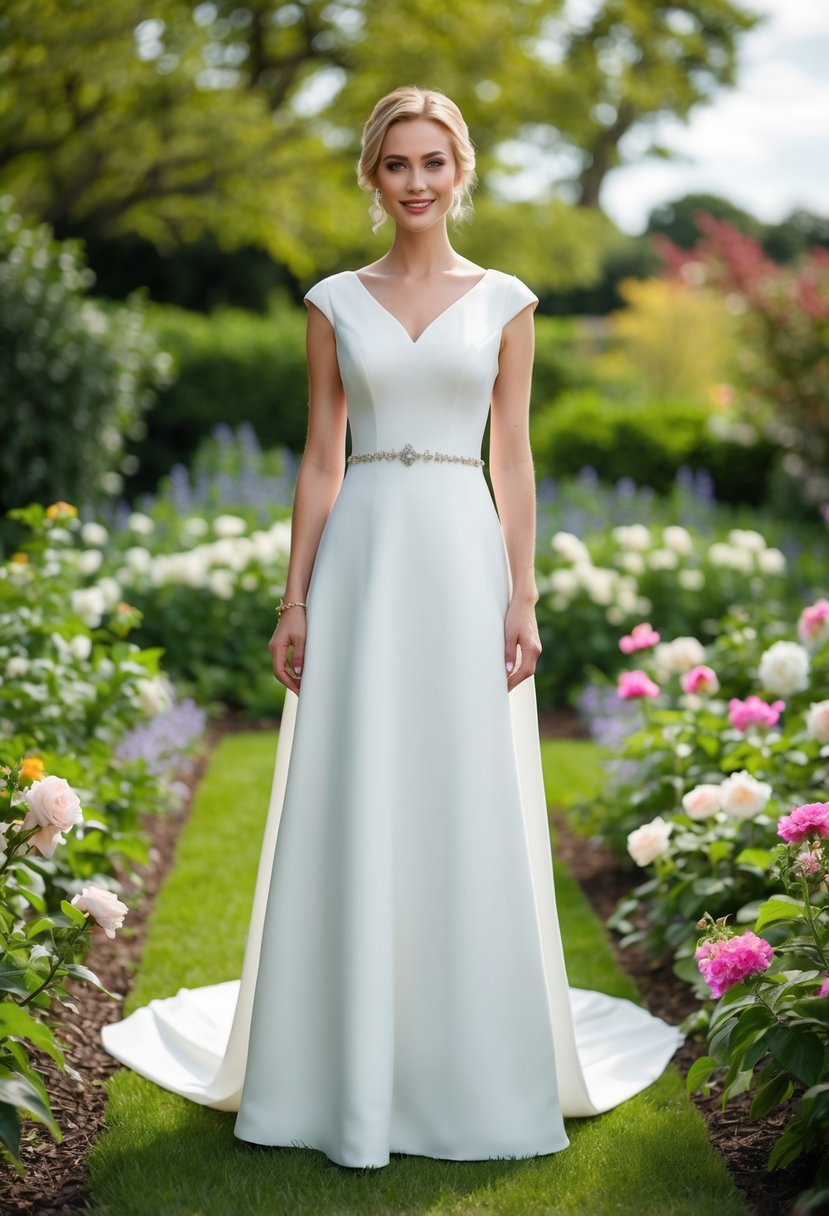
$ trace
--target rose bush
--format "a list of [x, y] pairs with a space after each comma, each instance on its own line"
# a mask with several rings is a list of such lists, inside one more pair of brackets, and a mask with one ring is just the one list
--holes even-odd
[[758, 1119], [780, 1104], [789, 1103], [788, 1118], [771, 1154], [768, 1168], [788, 1165], [806, 1152], [815, 1152], [819, 1164], [813, 1189], [801, 1198], [798, 1211], [818, 1211], [829, 1199], [829, 891], [829, 802], [796, 806], [777, 823], [778, 844], [768, 873], [776, 889], [760, 906], [740, 911], [736, 918], [744, 923], [750, 917], [754, 927], [739, 932], [708, 914], [698, 923], [705, 933], [694, 955], [712, 996], [717, 999], [707, 1029], [709, 1054], [697, 1060], [688, 1072], [688, 1089], [710, 1088], [715, 1077], [721, 1086], [723, 1104], [747, 1090], [755, 1091], [749, 1114]]
[[[690, 925], [707, 910], [715, 917], [758, 904], [775, 884], [770, 869], [777, 837], [777, 820], [788, 805], [810, 803], [829, 776], [829, 746], [821, 740], [822, 704], [813, 697], [827, 686], [829, 644], [808, 654], [800, 644], [780, 637], [782, 623], [757, 617], [757, 627], [741, 615], [725, 619], [718, 637], [704, 647], [695, 639], [675, 638], [635, 652], [641, 668], [621, 674], [616, 696], [628, 719], [627, 732], [618, 749], [615, 775], [603, 796], [584, 809], [583, 828], [597, 832], [651, 873], [619, 903], [611, 922], [626, 942], [641, 941], [652, 953], [671, 952], [677, 973], [701, 990]], [[770, 693], [785, 686], [788, 700], [770, 700]]]

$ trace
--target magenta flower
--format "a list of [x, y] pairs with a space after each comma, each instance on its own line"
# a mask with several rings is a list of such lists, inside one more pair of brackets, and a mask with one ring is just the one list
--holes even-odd
[[829, 803], [814, 803], [793, 808], [790, 814], [781, 818], [778, 822], [778, 835], [788, 843], [800, 843], [814, 833], [818, 836], [829, 838]]
[[770, 944], [750, 931], [725, 939], [707, 940], [694, 952], [699, 969], [710, 989], [713, 997], [718, 998], [734, 985], [741, 982], [751, 975], [765, 971], [772, 961], [773, 951]]
[[623, 653], [627, 655], [640, 650], [649, 649], [660, 642], [660, 634], [652, 628], [651, 623], [640, 623], [633, 628], [630, 635], [623, 636], [619, 642], [619, 646]]
[[680, 682], [684, 692], [693, 695], [705, 695], [716, 692], [720, 686], [717, 676], [713, 669], [705, 665], [697, 665], [681, 676]]
[[621, 673], [617, 688], [617, 695], [622, 699], [632, 699], [642, 697], [656, 698], [660, 692], [659, 686], [642, 670], [635, 670]]
[[817, 874], [821, 874], [823, 870], [823, 859], [821, 846], [818, 841], [813, 841], [796, 856], [792, 867], [795, 873], [802, 877], [807, 879]]
[[823, 980], [817, 996], [821, 997], [829, 996], [829, 975]]
[[818, 648], [829, 638], [829, 600], [821, 599], [802, 610], [798, 624], [798, 636], [803, 644], [813, 649]]
[[744, 700], [733, 698], [729, 701], [729, 717], [732, 725], [736, 730], [745, 731], [751, 726], [771, 727], [777, 724], [781, 713], [785, 708], [785, 703], [781, 699], [769, 704], [756, 695], [751, 695]]

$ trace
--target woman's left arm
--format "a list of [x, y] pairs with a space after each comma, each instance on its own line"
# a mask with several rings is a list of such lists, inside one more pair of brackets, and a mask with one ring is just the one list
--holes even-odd
[[535, 614], [538, 593], [535, 578], [536, 495], [534, 471], [529, 438], [529, 404], [534, 352], [533, 306], [528, 305], [504, 327], [499, 358], [499, 371], [493, 390], [490, 429], [490, 474], [506, 546], [512, 582], [512, 593], [505, 621], [505, 664], [509, 691], [535, 672], [541, 646]]

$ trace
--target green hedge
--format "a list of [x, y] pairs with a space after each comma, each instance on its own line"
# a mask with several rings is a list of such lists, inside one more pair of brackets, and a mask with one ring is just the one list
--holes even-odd
[[[219, 422], [234, 426], [244, 422], [251, 423], [262, 448], [286, 446], [299, 453], [304, 447], [307, 422], [307, 380], [305, 350], [305, 308], [286, 305], [266, 315], [224, 308], [205, 316], [171, 306], [154, 305], [147, 309], [148, 323], [161, 348], [173, 355], [176, 379], [162, 390], [157, 405], [147, 418], [147, 435], [130, 449], [139, 461], [139, 469], [129, 486], [130, 495], [152, 490], [175, 463], [188, 463], [199, 444]], [[568, 319], [540, 317], [537, 323], [537, 354], [534, 379], [534, 401], [547, 401], [584, 382], [583, 367], [576, 345], [576, 324]]]
[[699, 404], [665, 402], [641, 404], [610, 402], [593, 389], [564, 394], [558, 401], [534, 411], [531, 422], [533, 451], [538, 478], [575, 476], [582, 468], [594, 468], [602, 480], [614, 482], [626, 477], [661, 494], [669, 492], [681, 467], [709, 471], [717, 500], [724, 502], [756, 505], [765, 501], [778, 450], [762, 438], [748, 445], [715, 437], [708, 426], [711, 410]]
[[139, 460], [139, 470], [127, 489], [131, 495], [156, 489], [159, 479], [177, 463], [187, 464], [200, 443], [220, 422], [233, 426], [249, 421], [263, 447], [287, 446], [297, 452], [304, 448], [307, 422], [307, 378], [305, 356], [305, 308], [284, 307], [265, 316], [235, 309], [220, 309], [209, 315], [193, 313], [172, 306], [154, 305], [147, 310], [148, 323], [162, 348], [173, 356], [176, 379], [161, 392], [157, 405], [146, 418], [147, 435], [130, 449]]

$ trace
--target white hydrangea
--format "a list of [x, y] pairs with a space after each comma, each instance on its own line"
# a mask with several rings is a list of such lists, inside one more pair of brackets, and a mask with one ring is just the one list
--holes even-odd
[[677, 554], [674, 550], [667, 548], [656, 548], [651, 551], [648, 556], [648, 563], [653, 570], [672, 570], [676, 569], [679, 563], [679, 558]]
[[161, 677], [143, 678], [136, 681], [135, 688], [135, 694], [136, 702], [146, 715], [153, 717], [165, 712], [169, 709], [172, 703], [172, 697], [168, 682]]
[[776, 548], [769, 548], [757, 554], [758, 567], [762, 573], [771, 575], [778, 574], [785, 572], [787, 564], [785, 556], [782, 551]]
[[131, 572], [141, 574], [145, 574], [150, 571], [152, 564], [152, 555], [146, 547], [142, 546], [132, 546], [125, 551], [124, 556], [124, 561]]
[[86, 634], [77, 634], [69, 641], [69, 650], [73, 658], [81, 662], [84, 662], [89, 659], [92, 649], [92, 641]]
[[571, 532], [559, 531], [552, 536], [551, 545], [554, 551], [573, 563], [582, 562], [590, 565], [592, 560], [589, 551], [583, 541]]
[[688, 555], [694, 551], [694, 539], [687, 529], [681, 526], [675, 525], [665, 527], [662, 532], [662, 542], [668, 548], [681, 555]]
[[151, 535], [155, 529], [155, 523], [150, 517], [143, 513], [139, 512], [132, 512], [127, 519], [127, 528], [131, 531], [139, 535]]
[[190, 517], [182, 524], [182, 531], [185, 537], [189, 539], [199, 539], [206, 535], [209, 529], [209, 526], [206, 520], [200, 517]]
[[103, 555], [101, 551], [97, 549], [87, 549], [78, 554], [77, 564], [79, 572], [87, 576], [95, 574], [100, 568], [103, 562]]
[[621, 547], [638, 551], [645, 551], [650, 548], [653, 542], [653, 535], [646, 526], [641, 524], [621, 525], [614, 528], [612, 532], [612, 537]]
[[658, 644], [652, 653], [657, 673], [657, 679], [664, 682], [673, 676], [682, 674], [705, 662], [706, 651], [698, 639], [688, 636], [682, 636], [668, 642]]
[[219, 537], [227, 538], [241, 536], [247, 531], [247, 523], [244, 518], [236, 515], [229, 514], [225, 514], [216, 517], [213, 521], [213, 531]]
[[93, 548], [101, 548], [107, 543], [109, 536], [108, 530], [102, 525], [95, 521], [89, 521], [82, 525], [80, 534], [84, 544]]
[[766, 549], [767, 545], [765, 538], [758, 532], [754, 530], [738, 529], [731, 529], [728, 534], [728, 542], [733, 546], [754, 552], [759, 553]]
[[687, 569], [678, 571], [677, 580], [679, 584], [683, 589], [693, 591], [701, 590], [705, 584], [705, 577], [704, 572], [698, 569]]
[[100, 626], [106, 607], [106, 599], [97, 585], [92, 587], [73, 590], [70, 594], [71, 609], [84, 623], [87, 627], [93, 629]]

